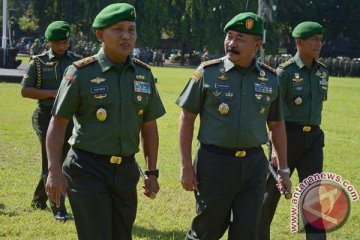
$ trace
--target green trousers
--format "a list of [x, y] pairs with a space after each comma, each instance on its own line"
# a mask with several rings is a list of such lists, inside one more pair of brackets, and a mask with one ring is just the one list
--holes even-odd
[[267, 167], [267, 160], [264, 153], [260, 147], [254, 152], [243, 157], [230, 156], [226, 154], [216, 153], [206, 150], [200, 147], [197, 154], [194, 164], [195, 164], [198, 181], [198, 190], [195, 194], [197, 211], [197, 216], [193, 219], [191, 227], [184, 239], [191, 240], [199, 239], [204, 240], [217, 240], [221, 238], [227, 228], [229, 228], [228, 239], [233, 240], [239, 240], [244, 239], [249, 240], [256, 239], [257, 233], [259, 226], [259, 218], [261, 211], [261, 207], [265, 186]]
[[121, 164], [116, 164], [110, 163], [110, 156], [98, 155], [78, 149], [71, 148], [63, 165], [63, 172], [68, 183], [68, 196], [74, 217], [78, 238], [80, 240], [131, 240], [132, 228], [135, 220], [137, 207], [137, 191], [136, 186], [140, 176], [138, 167], [133, 156], [123, 158]]

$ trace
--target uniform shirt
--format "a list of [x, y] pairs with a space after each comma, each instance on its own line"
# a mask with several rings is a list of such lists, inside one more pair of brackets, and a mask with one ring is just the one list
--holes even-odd
[[148, 66], [136, 60], [129, 58], [126, 63], [121, 66], [113, 64], [105, 55], [102, 48], [98, 54], [79, 61], [84, 66], [76, 68], [73, 64], [67, 69], [60, 87], [59, 92], [54, 104], [53, 114], [69, 119], [74, 115], [74, 125], [73, 134], [69, 141], [72, 146], [92, 153], [107, 155], [128, 156], [139, 151], [139, 134], [143, 123], [157, 119], [166, 113], [155, 85], [154, 78]]
[[326, 67], [321, 63], [317, 61], [314, 61], [311, 70], [306, 66], [301, 59], [297, 53], [295, 56], [279, 66], [277, 73], [279, 76], [279, 80], [288, 114], [284, 117], [286, 122], [291, 122], [303, 125], [321, 125], [321, 114], [323, 105], [323, 101], [327, 100], [328, 80], [329, 75]]
[[[281, 98], [279, 98], [279, 88], [278, 81], [273, 69], [260, 64], [256, 62], [248, 69], [240, 69], [225, 57], [223, 58], [209, 61], [201, 64], [192, 77], [176, 102], [181, 107], [194, 114], [200, 114], [200, 125], [198, 138], [201, 143], [214, 145], [227, 148], [247, 148], [256, 147], [267, 142], [268, 139], [266, 125], [266, 121], [279, 121], [283, 119], [282, 106]], [[219, 109], [221, 104], [226, 104], [229, 108], [227, 114], [220, 114]]]
[[[42, 89], [52, 90], [56, 90], [59, 88], [65, 69], [75, 61], [81, 59], [81, 56], [72, 53], [68, 51], [61, 57], [56, 57], [51, 49], [41, 55], [33, 56], [28, 68], [22, 80], [21, 84], [25, 87], [37, 87], [38, 75], [41, 79], [39, 88]], [[54, 98], [48, 98], [46, 99], [39, 99], [37, 103], [46, 106], [52, 106], [54, 102]], [[35, 59], [39, 61], [38, 70], [34, 59]]]

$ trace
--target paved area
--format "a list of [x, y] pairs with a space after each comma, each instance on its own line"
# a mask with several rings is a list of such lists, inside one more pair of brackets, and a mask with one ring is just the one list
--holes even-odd
[[16, 82], [20, 83], [27, 68], [27, 66], [26, 64], [22, 64], [16, 69], [12, 69], [0, 68], [0, 82]]

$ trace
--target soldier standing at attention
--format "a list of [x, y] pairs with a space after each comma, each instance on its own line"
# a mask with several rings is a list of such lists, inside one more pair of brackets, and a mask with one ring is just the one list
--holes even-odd
[[[104, 239], [130, 240], [137, 209], [137, 191], [136, 186], [139, 179], [139, 170], [134, 156], [139, 150], [140, 135], [147, 169], [144, 190], [144, 194], [149, 197], [159, 191], [157, 163], [158, 146], [159, 142], [156, 119], [165, 114], [165, 110], [156, 88], [154, 78], [148, 65], [132, 57], [132, 53], [137, 39], [135, 7], [125, 3], [116, 3], [107, 6], [97, 15], [92, 25], [96, 32], [97, 39], [102, 42], [102, 47], [97, 54], [76, 62], [66, 70], [59, 92], [55, 101], [46, 142], [48, 148], [49, 166], [49, 174], [46, 187], [50, 198], [58, 204], [60, 196], [68, 194], [76, 226], [79, 240]], [[60, 150], [63, 143], [65, 130], [69, 120], [74, 116], [74, 127], [73, 134], [69, 141], [71, 148], [62, 167]]]
[[[263, 25], [263, 20], [254, 13], [247, 12], [239, 14], [227, 23], [224, 29], [226, 34], [224, 43], [225, 57], [202, 63], [194, 73], [187, 85], [177, 100], [177, 104], [182, 108], [179, 133], [181, 160], [181, 167], [180, 180], [184, 189], [188, 191], [195, 191], [197, 215], [193, 220], [191, 228], [186, 235], [186, 239], [219, 240], [229, 226], [228, 239], [233, 240], [245, 239], [249, 240], [257, 238], [259, 227], [261, 208], [265, 187], [267, 168], [267, 159], [261, 147], [268, 141], [267, 125], [273, 137], [275, 151], [280, 155], [279, 164], [281, 168], [287, 169], [286, 152], [286, 139], [282, 108], [282, 100], [276, 75], [275, 70], [255, 60], [255, 54], [262, 45]], [[200, 115], [200, 126], [198, 136], [201, 145], [192, 165], [192, 144], [194, 124], [197, 115]], [[282, 191], [291, 187], [289, 175], [281, 175], [279, 187]]]
[[[323, 164], [324, 132], [320, 129], [323, 101], [327, 100], [328, 80], [328, 72], [326, 67], [321, 62], [317, 61], [319, 57], [323, 42], [323, 27], [319, 24], [315, 22], [302, 22], [294, 28], [292, 35], [295, 39], [297, 50], [296, 55], [292, 58], [280, 65], [277, 71], [287, 110], [289, 114], [285, 117], [288, 149], [287, 153], [287, 157], [291, 175], [296, 167], [300, 182], [311, 175], [322, 172]], [[261, 240], [265, 240], [270, 239], [270, 225], [273, 218], [280, 195], [275, 186], [275, 180], [270, 176], [267, 181], [262, 213], [261, 232]], [[305, 225], [307, 239], [326, 239], [326, 234], [324, 230], [314, 227], [309, 223]], [[277, 155], [272, 153], [272, 159], [276, 161]]]
[[[48, 198], [45, 191], [45, 185], [48, 172], [48, 162], [45, 143], [47, 130], [51, 117], [51, 110], [65, 69], [75, 61], [79, 60], [81, 57], [72, 53], [67, 51], [69, 44], [70, 28], [69, 24], [63, 21], [55, 21], [48, 26], [45, 33], [46, 38], [50, 44], [50, 49], [41, 55], [33, 56], [26, 73], [23, 78], [21, 93], [23, 97], [30, 98], [38, 100], [38, 105], [32, 116], [32, 125], [40, 141], [42, 161], [42, 169], [41, 176], [34, 194], [33, 199], [31, 204], [34, 209], [46, 209], [46, 202]], [[56, 220], [65, 221], [69, 219], [64, 203], [64, 198], [61, 198], [61, 203], [57, 208], [51, 200], [50, 204], [52, 211]], [[64, 158], [69, 148], [69, 144], [64, 144], [62, 151]], [[65, 138], [69, 138], [71, 134], [72, 124], [69, 124]]]

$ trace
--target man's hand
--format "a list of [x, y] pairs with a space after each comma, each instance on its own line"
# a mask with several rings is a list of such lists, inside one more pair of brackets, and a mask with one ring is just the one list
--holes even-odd
[[186, 191], [195, 191], [199, 190], [197, 188], [198, 183], [197, 181], [197, 177], [195, 173], [194, 168], [191, 166], [187, 167], [182, 167], [181, 169], [180, 176], [180, 180], [183, 187]]
[[157, 179], [157, 177], [152, 175], [148, 175], [144, 180], [143, 191], [144, 195], [152, 199], [154, 199], [155, 198], [157, 193], [158, 193], [160, 189]]
[[278, 181], [277, 186], [279, 190], [283, 195], [286, 191], [291, 192], [292, 183], [291, 182], [290, 177], [288, 173], [281, 173], [279, 174], [278, 175]]
[[54, 173], [50, 171], [47, 178], [46, 187], [45, 187], [48, 198], [54, 202], [59, 209], [60, 205], [60, 198], [62, 194], [65, 198], [67, 195], [67, 184], [65, 178], [61, 172], [61, 171]]

